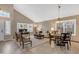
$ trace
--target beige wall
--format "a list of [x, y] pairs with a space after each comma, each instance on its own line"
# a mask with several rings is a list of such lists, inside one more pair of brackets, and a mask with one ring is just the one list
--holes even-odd
[[[79, 15], [74, 15], [76, 16], [70, 16], [61, 18], [62, 21], [63, 19], [66, 20], [76, 19], [76, 36], [74, 36], [73, 35], [72, 40], [77, 41], [79, 41]], [[57, 19], [51, 19], [51, 20], [38, 23], [38, 24], [42, 24], [43, 28], [43, 31], [46, 31], [46, 29], [49, 30], [52, 28], [50, 27], [55, 27], [55, 26]]]
[[32, 19], [31, 21], [28, 17], [26, 17], [20, 13], [18, 11], [14, 10], [14, 20], [17, 22], [22, 22], [29, 23], [33, 23]]
[[15, 22], [14, 27], [15, 32], [17, 30], [16, 27], [17, 29], [17, 25], [18, 21], [20, 23], [28, 23], [33, 24], [33, 21], [31, 20], [27, 17], [26, 17], [18, 12], [19, 11], [14, 10], [14, 24]]

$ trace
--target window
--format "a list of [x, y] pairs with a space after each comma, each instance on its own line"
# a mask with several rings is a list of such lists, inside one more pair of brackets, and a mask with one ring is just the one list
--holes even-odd
[[68, 20], [60, 21], [58, 22], [57, 20], [56, 24], [56, 28], [57, 30], [61, 30], [63, 32], [71, 32], [74, 37], [76, 34], [76, 19], [71, 19], [73, 20]]
[[5, 17], [10, 18], [10, 13], [2, 10], [0, 10], [0, 15], [1, 17]]
[[11, 21], [7, 20], [6, 22], [5, 20], [5, 35], [10, 35], [11, 33]]

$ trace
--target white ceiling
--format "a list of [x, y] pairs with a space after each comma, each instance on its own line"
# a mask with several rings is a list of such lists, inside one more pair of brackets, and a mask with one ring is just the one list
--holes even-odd
[[[58, 17], [58, 5], [56, 4], [15, 4], [14, 7], [15, 11], [16, 10], [25, 16], [28, 17], [35, 22], [40, 22], [48, 20], [54, 19]], [[73, 5], [69, 4], [63, 4], [65, 5], [61, 5], [60, 13], [60, 17], [70, 16], [74, 15], [78, 15], [79, 13], [79, 4], [71, 4]]]

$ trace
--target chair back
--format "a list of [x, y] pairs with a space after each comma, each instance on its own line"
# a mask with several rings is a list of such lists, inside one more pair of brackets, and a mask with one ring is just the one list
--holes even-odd
[[66, 40], [70, 40], [71, 38], [71, 33], [66, 33]]
[[27, 39], [30, 39], [30, 32], [25, 33], [21, 34], [22, 36], [23, 37]]
[[49, 33], [49, 38], [54, 38], [54, 35], [51, 35], [51, 33]]
[[61, 40], [66, 41], [72, 40], [71, 39], [71, 33], [61, 33]]

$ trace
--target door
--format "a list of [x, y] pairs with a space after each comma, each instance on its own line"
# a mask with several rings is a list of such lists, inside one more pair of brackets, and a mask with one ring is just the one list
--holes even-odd
[[0, 41], [3, 40], [4, 40], [4, 21], [2, 20], [0, 20]]

